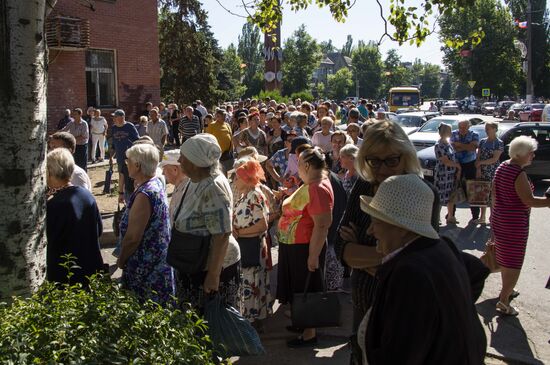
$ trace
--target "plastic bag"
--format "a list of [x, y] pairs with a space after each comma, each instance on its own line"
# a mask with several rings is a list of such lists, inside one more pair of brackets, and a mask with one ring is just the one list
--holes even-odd
[[223, 357], [232, 356], [259, 355], [266, 353], [260, 339], [256, 331], [252, 326], [247, 319], [243, 318], [237, 310], [226, 304], [219, 294], [215, 294], [205, 302], [204, 315], [205, 319], [208, 323], [208, 331], [217, 354]]

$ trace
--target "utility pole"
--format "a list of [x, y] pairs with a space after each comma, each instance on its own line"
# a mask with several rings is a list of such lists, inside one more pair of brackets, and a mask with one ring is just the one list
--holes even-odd
[[533, 59], [532, 42], [532, 0], [527, 0], [527, 30], [526, 34], [527, 38], [527, 55], [526, 86], [526, 103], [532, 103], [534, 90], [533, 91], [532, 70], [533, 66], [532, 63]]

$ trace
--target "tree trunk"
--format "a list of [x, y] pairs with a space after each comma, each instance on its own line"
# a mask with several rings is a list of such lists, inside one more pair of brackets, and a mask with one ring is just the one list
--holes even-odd
[[2, 126], [0, 130], [0, 233], [0, 299], [6, 299], [14, 295], [27, 295], [38, 287], [44, 279], [46, 243], [45, 228], [45, 198], [46, 108], [47, 64], [44, 25], [46, 0], [23, 1], [19, 0], [1, 0], [0, 6], [0, 103], [3, 111]]

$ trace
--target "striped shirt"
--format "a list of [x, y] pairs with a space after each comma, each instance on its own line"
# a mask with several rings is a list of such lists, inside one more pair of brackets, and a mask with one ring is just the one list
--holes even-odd
[[89, 136], [89, 132], [88, 125], [85, 120], [81, 119], [80, 123], [77, 123], [74, 121], [69, 122], [62, 130], [62, 131], [71, 133], [75, 138], [82, 137], [86, 139], [82, 141], [77, 141], [76, 145], [86, 145], [88, 142]]
[[185, 115], [180, 121], [178, 129], [182, 136], [184, 141], [202, 132], [201, 123], [198, 117], [194, 115], [192, 119], [190, 119]]

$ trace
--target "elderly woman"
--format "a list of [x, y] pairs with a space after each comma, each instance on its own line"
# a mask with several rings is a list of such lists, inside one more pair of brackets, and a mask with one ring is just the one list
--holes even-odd
[[341, 148], [347, 144], [351, 143], [351, 139], [349, 139], [345, 132], [338, 130], [333, 133], [331, 136], [332, 151], [327, 154], [328, 159], [327, 164], [328, 162], [329, 169], [340, 176], [343, 176], [345, 169], [341, 166], [340, 153]]
[[179, 150], [169, 150], [164, 153], [162, 160], [159, 165], [168, 184], [172, 184], [174, 188], [169, 206], [169, 214], [171, 225], [174, 221], [174, 218], [177, 207], [182, 197], [186, 186], [189, 180], [182, 170], [179, 161], [180, 154]]
[[321, 131], [315, 132], [311, 140], [313, 145], [320, 147], [325, 153], [332, 152], [332, 147], [331, 138], [332, 134], [331, 129], [333, 125], [333, 120], [329, 117], [324, 117], [320, 119]]
[[[61, 283], [80, 283], [87, 285], [87, 277], [103, 269], [103, 262], [100, 250], [99, 237], [102, 233], [102, 222], [97, 205], [94, 198], [90, 192], [84, 188], [71, 185], [71, 179], [75, 164], [72, 154], [66, 148], [57, 148], [47, 154], [47, 184], [52, 193], [47, 202], [46, 232], [48, 244], [47, 249], [47, 269], [46, 274], [48, 280]], [[68, 273], [61, 265], [64, 261], [62, 256], [71, 253], [75, 258], [77, 268], [71, 270], [73, 274], [69, 280]]]
[[278, 151], [284, 147], [284, 140], [285, 142], [287, 132], [281, 128], [281, 119], [273, 115], [270, 119], [270, 129], [267, 134], [268, 152], [269, 153], [268, 157], [272, 156]]
[[362, 319], [358, 332], [358, 343], [362, 350], [363, 362], [374, 365], [383, 364], [483, 364], [486, 350], [486, 338], [474, 305], [467, 273], [461, 257], [448, 243], [440, 239], [438, 233], [432, 226], [432, 214], [435, 198], [432, 189], [415, 174], [388, 177], [381, 183], [374, 197], [361, 196], [361, 209], [372, 218], [367, 232], [377, 240], [376, 250], [383, 258], [381, 266], [377, 269], [378, 287], [372, 308]]
[[529, 231], [529, 225], [530, 209], [536, 207], [550, 207], [550, 201], [548, 197], [541, 198], [533, 196], [533, 186], [523, 169], [531, 164], [537, 147], [537, 141], [527, 136], [519, 136], [512, 141], [509, 148], [510, 159], [502, 163], [496, 170], [493, 185], [493, 204], [491, 218], [491, 224], [494, 236], [496, 259], [501, 268], [502, 287], [496, 309], [503, 314], [517, 316], [519, 312], [510, 305], [510, 300], [520, 294], [513, 289], [519, 278], [524, 259]]
[[260, 186], [261, 180], [265, 179], [263, 169], [257, 160], [245, 157], [236, 161], [234, 171], [234, 183], [238, 197], [234, 203], [233, 218], [233, 235], [238, 241], [241, 254], [243, 293], [241, 310], [244, 317], [254, 324], [256, 328], [260, 329], [262, 320], [266, 318], [272, 311], [272, 302], [270, 288], [269, 274], [267, 270], [267, 251], [266, 236], [268, 228], [269, 210], [268, 198], [264, 194]]
[[438, 191], [441, 205], [447, 205], [447, 213], [446, 224], [456, 224], [458, 223], [455, 217], [455, 202], [450, 198], [456, 186], [456, 181], [460, 179], [461, 165], [457, 162], [455, 152], [453, 146], [448, 142], [452, 132], [451, 124], [441, 123], [438, 128], [440, 138], [433, 148], [437, 159], [435, 168], [434, 179], [434, 183]]
[[[487, 134], [487, 137], [480, 140], [475, 165], [477, 170], [476, 173], [476, 178], [488, 181], [493, 181], [496, 170], [500, 164], [500, 157], [504, 149], [504, 145], [503, 141], [497, 138], [498, 124], [499, 123], [490, 121], [485, 123], [485, 130]], [[481, 207], [481, 214], [478, 222], [481, 224], [486, 224], [486, 207]]]
[[340, 155], [341, 165], [346, 171], [342, 179], [343, 186], [349, 198], [351, 190], [357, 179], [357, 176], [355, 166], [355, 161], [357, 157], [359, 149], [356, 145], [348, 144], [341, 148]]
[[266, 134], [263, 130], [259, 128], [259, 113], [255, 112], [250, 115], [248, 119], [249, 127], [241, 132], [239, 135], [239, 141], [238, 145], [243, 148], [250, 146], [254, 147], [258, 150], [260, 154], [267, 156], [267, 138]]
[[348, 135], [352, 138], [353, 144], [360, 148], [363, 142], [363, 139], [359, 137], [361, 131], [361, 127], [356, 123], [350, 123], [348, 126], [347, 131]]
[[[303, 292], [308, 271], [312, 273], [309, 288], [310, 292], [322, 291], [322, 276], [319, 268], [323, 268], [325, 255], [325, 244], [329, 228], [332, 222], [332, 211], [334, 203], [334, 197], [332, 187], [328, 177], [325, 160], [325, 156], [319, 147], [305, 149], [299, 156], [298, 165], [298, 173], [304, 184], [283, 202], [282, 215], [278, 223], [279, 235], [279, 262], [277, 286], [277, 299], [282, 303], [291, 303], [293, 294]], [[312, 346], [317, 343], [316, 332], [314, 328], [303, 329], [303, 335], [287, 342], [289, 347], [301, 347]], [[289, 329], [296, 330], [292, 325]]]
[[[419, 162], [416, 155], [416, 151], [406, 134], [397, 123], [390, 121], [377, 121], [364, 130], [364, 142], [358, 153], [356, 165], [359, 177], [352, 189], [345, 212], [340, 224], [340, 238], [335, 247], [344, 264], [354, 268], [352, 275], [353, 329], [354, 333], [372, 303], [377, 281], [372, 270], [367, 268], [381, 264], [381, 256], [375, 249], [376, 239], [366, 231], [371, 222], [371, 217], [360, 209], [359, 200], [360, 195], [374, 196], [380, 184], [387, 178], [391, 176], [412, 173], [422, 176]], [[361, 352], [353, 337], [352, 344], [352, 364], [361, 364]], [[432, 224], [435, 228], [439, 226], [439, 200], [435, 199], [432, 212]]]
[[174, 293], [174, 274], [172, 269], [166, 262], [167, 249], [170, 238], [169, 213], [165, 190], [160, 180], [155, 176], [159, 158], [158, 148], [148, 144], [136, 144], [126, 151], [128, 171], [130, 177], [135, 180], [136, 188], [130, 199], [120, 223], [121, 249], [117, 262], [118, 267], [122, 269], [122, 285], [136, 294], [140, 301], [150, 299], [161, 304], [169, 304]]
[[179, 160], [183, 171], [191, 181], [186, 187], [175, 215], [175, 229], [180, 232], [191, 234], [195, 236], [210, 236], [210, 242], [208, 259], [203, 269], [196, 273], [190, 274], [183, 273], [176, 270], [176, 288], [177, 296], [181, 304], [188, 302], [196, 309], [203, 310], [205, 302], [205, 294], [217, 292], [225, 299], [226, 303], [240, 310], [240, 254], [238, 244], [231, 236], [233, 199], [229, 182], [220, 169], [219, 161], [221, 150], [215, 137], [209, 134], [199, 134], [190, 138], [183, 143], [180, 149], [181, 154]]

